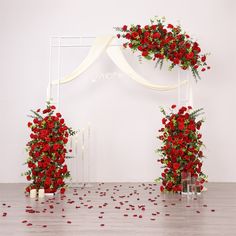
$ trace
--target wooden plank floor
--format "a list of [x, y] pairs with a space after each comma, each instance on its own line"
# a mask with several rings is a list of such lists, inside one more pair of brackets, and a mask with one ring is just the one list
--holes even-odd
[[145, 236], [149, 235], [168, 236], [184, 235], [189, 236], [195, 235], [236, 236], [236, 183], [211, 183], [207, 185], [208, 191], [195, 198], [190, 199], [185, 196], [177, 194], [161, 194], [159, 191], [159, 186], [151, 183], [109, 183], [101, 184], [95, 183], [92, 187], [83, 189], [79, 188], [70, 188], [64, 197], [59, 194], [54, 197], [47, 197], [37, 200], [28, 198], [23, 194], [24, 184], [0, 184], [0, 236], [15, 235], [41, 235], [46, 236], [59, 235], [110, 235], [114, 236], [119, 235], [141, 235]]

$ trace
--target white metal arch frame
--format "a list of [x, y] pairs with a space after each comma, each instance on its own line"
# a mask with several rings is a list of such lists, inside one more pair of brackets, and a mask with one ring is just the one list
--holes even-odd
[[[55, 102], [59, 110], [60, 92], [60, 85], [63, 84], [68, 83], [79, 77], [83, 73], [84, 73], [105, 51], [114, 63], [122, 72], [126, 74], [132, 79], [138, 83], [148, 88], [153, 89], [159, 91], [168, 91], [178, 89], [178, 105], [189, 104], [187, 105], [192, 105], [192, 87], [190, 79], [185, 80], [181, 81], [180, 73], [178, 70], [178, 80], [177, 84], [171, 85], [164, 85], [154, 84], [150, 82], [137, 73], [129, 64], [125, 58], [121, 49], [121, 45], [115, 45], [112, 43], [114, 40], [114, 36], [108, 35], [110, 36], [90, 37], [52, 37], [51, 40], [50, 50], [49, 81], [47, 89], [47, 101], [52, 100], [52, 86], [57, 86], [57, 97]], [[86, 47], [91, 47], [88, 54], [79, 66], [73, 71], [69, 74], [63, 78], [61, 78], [61, 48], [64, 47], [61, 43], [61, 39], [76, 38], [78, 39], [85, 38], [95, 39], [91, 45], [86, 45]], [[52, 50], [53, 46], [58, 48], [57, 66], [57, 80], [52, 80], [51, 72], [52, 58]], [[181, 89], [182, 85], [186, 85], [187, 91], [184, 93], [187, 95], [183, 100], [181, 97]], [[57, 45], [53, 45], [52, 40], [56, 38], [58, 41]], [[79, 47], [74, 45], [68, 45], [74, 47]]]

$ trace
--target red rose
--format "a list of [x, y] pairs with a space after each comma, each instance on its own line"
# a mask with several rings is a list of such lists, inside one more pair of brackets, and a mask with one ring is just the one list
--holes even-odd
[[50, 177], [46, 177], [45, 181], [45, 185], [48, 185], [48, 187], [51, 183], [51, 178]]
[[162, 120], [162, 124], [165, 124], [167, 120], [165, 119], [167, 118], [163, 118]]
[[192, 59], [194, 57], [194, 53], [193, 52], [189, 52], [191, 53], [186, 54], [186, 59]]
[[29, 182], [31, 179], [30, 175], [29, 175], [26, 177]]
[[120, 38], [121, 35], [119, 34], [117, 34], [117, 38]]
[[175, 63], [173, 64], [179, 64], [179, 62], [180, 62], [178, 58], [174, 58], [173, 62]]
[[60, 113], [56, 113], [56, 115], [59, 119], [61, 116], [61, 114]]
[[62, 185], [63, 183], [63, 181], [60, 177], [57, 181], [57, 182], [58, 185]]
[[142, 54], [142, 56], [146, 57], [147, 55], [148, 57], [148, 51], [143, 51]]
[[173, 109], [177, 108], [176, 107], [176, 105], [174, 104], [170, 107]]
[[30, 187], [26, 187], [25, 191], [28, 192], [30, 192]]
[[152, 37], [155, 39], [158, 38], [160, 38], [161, 34], [157, 32], [155, 33], [154, 33]]
[[171, 28], [172, 30], [173, 26], [172, 24], [168, 24], [167, 28]]
[[54, 109], [55, 109], [57, 108], [53, 105], [49, 108]]
[[178, 170], [180, 166], [180, 164], [178, 163], [174, 163], [173, 165], [173, 169], [176, 170]]
[[34, 118], [33, 121], [33, 123], [37, 124], [39, 121], [37, 118]]
[[206, 61], [206, 56], [205, 55], [201, 57], [201, 61], [204, 62]]
[[32, 123], [30, 122], [28, 122], [28, 127], [31, 127]]
[[130, 39], [131, 37], [131, 36], [128, 32], [125, 36], [126, 39]]
[[138, 37], [138, 33], [136, 32], [134, 32], [131, 34], [133, 38], [134, 38]]
[[178, 125], [178, 129], [181, 130], [185, 129], [184, 128], [184, 123], [182, 122], [181, 121]]
[[160, 187], [160, 191], [163, 192], [164, 190], [164, 186], [161, 185]]
[[122, 31], [127, 31], [127, 25], [125, 25], [122, 27]]
[[157, 26], [158, 25], [152, 25], [151, 28], [152, 30], [156, 30]]
[[61, 194], [64, 194], [65, 192], [65, 188], [61, 188], [60, 191]]

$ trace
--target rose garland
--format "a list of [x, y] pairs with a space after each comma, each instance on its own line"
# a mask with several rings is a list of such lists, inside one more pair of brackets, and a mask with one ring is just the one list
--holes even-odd
[[64, 181], [65, 179], [70, 177], [70, 174], [65, 163], [65, 160], [67, 151], [65, 146], [68, 141], [68, 135], [74, 135], [75, 133], [72, 129], [67, 127], [60, 113], [54, 114], [56, 107], [48, 103], [47, 108], [42, 111], [42, 115], [39, 108], [37, 111], [30, 110], [34, 113], [29, 117], [33, 118], [33, 122], [28, 122], [28, 126], [32, 132], [30, 135], [31, 140], [27, 144], [28, 158], [26, 163], [29, 169], [24, 174], [27, 180], [32, 182], [26, 189], [27, 193], [31, 189], [35, 189], [44, 188], [46, 192], [56, 192], [59, 188], [61, 193], [65, 193], [65, 187], [66, 185]]
[[156, 180], [163, 182], [160, 188], [161, 191], [169, 191], [178, 192], [182, 190], [181, 181], [181, 173], [190, 173], [193, 177], [197, 178], [201, 185], [201, 189], [203, 188], [202, 184], [205, 182], [206, 178], [205, 174], [202, 171], [202, 163], [203, 153], [201, 149], [203, 145], [201, 138], [202, 136], [199, 132], [204, 119], [196, 120], [197, 116], [202, 114], [203, 109], [199, 109], [193, 112], [191, 106], [179, 108], [178, 112], [175, 112], [176, 105], [172, 105], [170, 112], [168, 115], [162, 107], [161, 111], [164, 116], [161, 123], [165, 126], [158, 131], [162, 134], [158, 138], [162, 141], [162, 145], [160, 149], [157, 150], [161, 157], [158, 161], [163, 165], [164, 170], [161, 175], [162, 176]]
[[127, 40], [123, 45], [126, 49], [127, 45], [133, 52], [140, 51], [139, 59], [144, 58], [148, 60], [156, 61], [156, 67], [159, 63], [161, 69], [163, 64], [164, 60], [170, 61], [171, 63], [168, 70], [171, 70], [177, 65], [184, 70], [191, 68], [190, 69], [195, 79], [200, 79], [199, 69], [203, 72], [211, 68], [207, 65], [206, 60], [207, 54], [200, 54], [201, 50], [198, 43], [192, 39], [190, 37], [180, 26], [174, 26], [170, 24], [165, 25], [165, 21], [164, 18], [154, 18], [151, 22], [151, 24], [143, 27], [140, 25], [133, 25], [129, 26], [125, 25], [122, 27], [115, 27], [116, 30], [122, 32], [116, 35], [119, 39], [121, 37]]

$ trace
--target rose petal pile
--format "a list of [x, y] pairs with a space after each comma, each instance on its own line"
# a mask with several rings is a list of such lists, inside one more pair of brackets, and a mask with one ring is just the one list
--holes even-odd
[[28, 126], [31, 130], [30, 138], [31, 140], [27, 143], [27, 147], [28, 155], [27, 163], [29, 170], [24, 173], [27, 180], [32, 182], [26, 189], [27, 193], [32, 189], [37, 189], [44, 188], [46, 192], [56, 192], [59, 188], [62, 194], [65, 192], [65, 184], [64, 179], [70, 177], [70, 174], [65, 163], [65, 160], [67, 151], [65, 145], [67, 144], [69, 135], [73, 135], [73, 131], [66, 126], [65, 122], [60, 113], [54, 114], [56, 107], [52, 105], [48, 104], [47, 108], [42, 111], [42, 115], [39, 108], [36, 112], [32, 111], [34, 115], [33, 122], [28, 122]]
[[202, 136], [199, 131], [203, 122], [203, 119], [197, 121], [196, 118], [201, 112], [204, 109], [199, 109], [195, 111], [192, 110], [192, 107], [181, 107], [176, 113], [175, 111], [176, 105], [172, 105], [170, 114], [166, 114], [165, 109], [160, 109], [164, 116], [162, 123], [164, 127], [159, 130], [161, 135], [158, 137], [162, 142], [161, 148], [157, 150], [161, 157], [158, 161], [162, 164], [164, 170], [158, 180], [162, 180], [161, 191], [167, 190], [166, 191], [180, 192], [182, 190], [181, 181], [181, 173], [190, 173], [193, 177], [197, 178], [201, 185], [205, 182], [206, 177], [202, 171], [202, 163], [203, 153], [201, 149], [203, 145], [201, 138]]
[[143, 27], [140, 25], [131, 25], [129, 28], [126, 24], [122, 27], [116, 27], [115, 30], [122, 32], [116, 36], [119, 38], [121, 37], [127, 40], [123, 45], [126, 49], [127, 46], [134, 51], [139, 51], [141, 57], [150, 60], [157, 61], [157, 64], [160, 63], [160, 67], [162, 66], [164, 59], [165, 59], [171, 62], [170, 69], [171, 70], [177, 65], [184, 70], [190, 68], [192, 72], [194, 77], [200, 79], [199, 72], [198, 74], [199, 68], [203, 73], [206, 69], [210, 69], [206, 62], [206, 58], [207, 54], [200, 54], [201, 49], [198, 43], [190, 38], [190, 36], [179, 26], [174, 26], [170, 24], [165, 25], [163, 19], [156, 18], [158, 19], [151, 20], [151, 25], [147, 25]]

